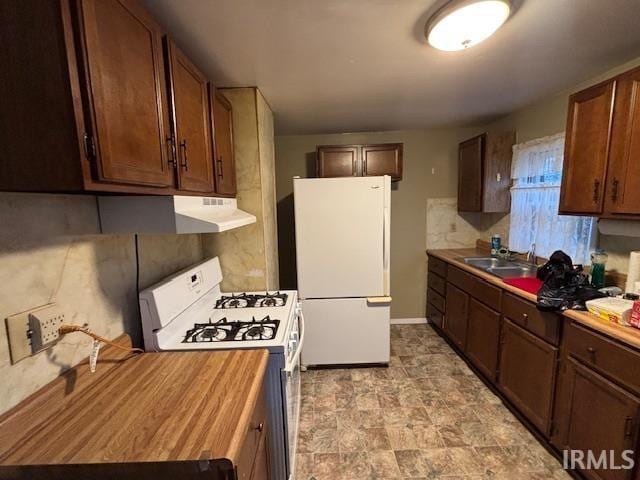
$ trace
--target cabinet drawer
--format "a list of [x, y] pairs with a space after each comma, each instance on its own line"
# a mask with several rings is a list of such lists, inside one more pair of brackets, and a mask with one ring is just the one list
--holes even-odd
[[446, 280], [438, 275], [430, 271], [428, 278], [428, 287], [436, 291], [441, 295], [446, 295]]
[[430, 301], [427, 305], [427, 318], [431, 323], [436, 325], [437, 327], [442, 328], [443, 326], [444, 314], [436, 308]]
[[442, 260], [429, 255], [428, 264], [428, 270], [438, 275], [443, 278], [447, 277], [448, 264]]
[[617, 382], [636, 392], [640, 392], [640, 353], [625, 346], [619, 344], [597, 333], [572, 322], [568, 324], [566, 335], [566, 341], [568, 353]]
[[250, 480], [255, 459], [259, 449], [261, 442], [267, 433], [267, 415], [264, 388], [259, 397], [255, 408], [248, 425], [245, 439], [238, 457], [236, 466], [238, 480]]
[[561, 316], [555, 313], [539, 311], [534, 304], [507, 293], [504, 296], [502, 313], [512, 321], [532, 333], [556, 346], [559, 344], [559, 336], [560, 326], [562, 321]]
[[428, 296], [428, 302], [430, 303], [441, 312], [444, 313], [445, 311], [445, 297], [444, 297], [432, 289], [429, 289], [427, 294]]
[[495, 310], [500, 310], [502, 293], [501, 289], [493, 286], [477, 277], [464, 271], [451, 266], [448, 270], [447, 280]]

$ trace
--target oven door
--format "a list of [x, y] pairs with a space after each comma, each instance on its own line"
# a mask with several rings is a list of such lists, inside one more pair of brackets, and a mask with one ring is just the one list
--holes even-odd
[[286, 414], [287, 449], [288, 469], [289, 480], [294, 477], [297, 446], [298, 430], [300, 417], [301, 395], [301, 384], [300, 355], [304, 341], [304, 318], [301, 312], [298, 313], [297, 323], [292, 330], [289, 346], [289, 354], [288, 354], [285, 367], [282, 372], [282, 379], [285, 398]]

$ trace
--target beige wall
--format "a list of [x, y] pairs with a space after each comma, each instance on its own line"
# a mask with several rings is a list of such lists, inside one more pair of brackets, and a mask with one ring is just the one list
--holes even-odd
[[[476, 130], [469, 128], [461, 128], [350, 134], [286, 136], [276, 136], [276, 178], [278, 205], [278, 227], [281, 285], [286, 288], [295, 288], [295, 245], [293, 215], [292, 176], [314, 176], [315, 148], [317, 144], [348, 144], [402, 142], [404, 146], [404, 179], [394, 184], [391, 196], [391, 272], [392, 318], [416, 318], [425, 316], [426, 275], [425, 238], [427, 212], [427, 199], [457, 196], [457, 150], [459, 142], [476, 134]], [[451, 222], [447, 222], [444, 228], [448, 228]]]
[[238, 207], [256, 216], [257, 223], [221, 233], [202, 235], [205, 256], [219, 256], [223, 275], [222, 290], [227, 291], [273, 290], [278, 288], [278, 258], [276, 233], [273, 128], [273, 114], [257, 88], [236, 88], [221, 90], [233, 106], [233, 135], [237, 182]]
[[[505, 130], [515, 130], [517, 134], [517, 141], [522, 142], [564, 131], [568, 104], [568, 96], [572, 93], [614, 76], [627, 70], [640, 65], [640, 57], [634, 60], [602, 73], [596, 77], [586, 80], [571, 88], [540, 100], [531, 105], [499, 119], [485, 126], [486, 131]], [[628, 256], [630, 251], [640, 250], [640, 239], [636, 238], [601, 235], [597, 243], [609, 252], [608, 268], [624, 273], [628, 270]]]
[[[135, 281], [136, 277], [134, 239], [132, 235], [100, 235], [95, 196], [81, 196], [18, 194], [0, 193], [0, 319], [54, 301], [64, 310], [68, 322], [79, 324], [88, 323], [93, 331], [108, 338], [114, 338], [126, 331], [137, 345], [141, 345], [141, 328], [138, 316]], [[0, 377], [3, 383], [0, 398], [0, 413], [5, 411], [87, 356], [89, 352], [89, 340], [81, 334], [69, 335], [51, 349], [11, 365], [5, 327], [0, 329]], [[201, 259], [202, 251], [199, 235], [146, 237], [139, 238], [141, 288], [148, 286], [167, 275]]]

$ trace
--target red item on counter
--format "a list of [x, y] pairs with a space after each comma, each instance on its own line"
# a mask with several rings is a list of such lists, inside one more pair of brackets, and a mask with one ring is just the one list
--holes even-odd
[[536, 295], [542, 286], [543, 282], [537, 278], [525, 277], [511, 277], [503, 279], [504, 283], [525, 291], [532, 294]]
[[634, 301], [630, 318], [629, 319], [629, 324], [634, 327], [640, 329], [640, 301]]

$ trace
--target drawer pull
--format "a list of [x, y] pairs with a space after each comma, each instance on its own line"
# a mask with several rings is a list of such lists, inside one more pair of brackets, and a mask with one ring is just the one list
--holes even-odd
[[594, 364], [596, 360], [596, 349], [592, 347], [588, 346], [590, 347], [586, 347], [586, 350], [589, 354], [591, 358], [590, 359]]
[[625, 427], [624, 431], [625, 437], [629, 437], [632, 436], [632, 425], [633, 417], [629, 416], [625, 418]]
[[257, 431], [259, 432], [263, 432], [264, 428], [264, 423], [262, 422], [260, 422], [256, 428]]
[[528, 324], [529, 316], [527, 313], [523, 313], [523, 315], [522, 315], [525, 325], [527, 325]]

